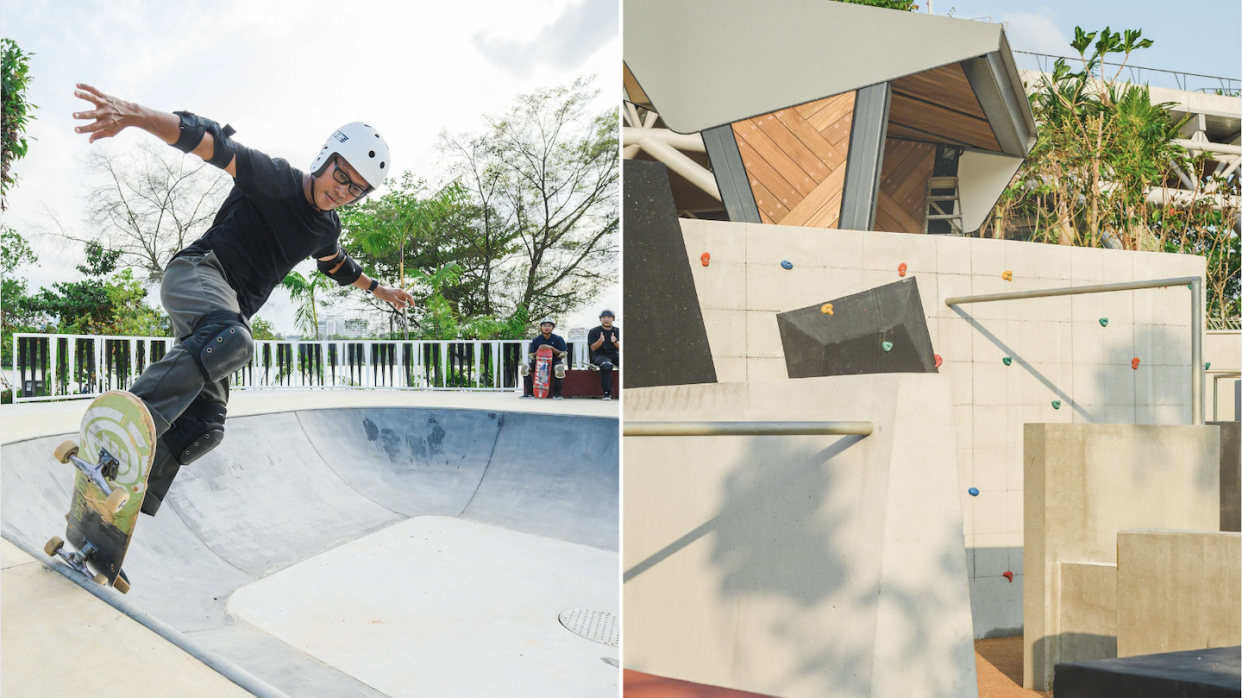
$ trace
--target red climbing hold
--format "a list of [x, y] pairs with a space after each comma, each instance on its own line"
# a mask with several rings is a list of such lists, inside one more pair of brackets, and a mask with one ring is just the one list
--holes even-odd
[[934, 354], [935, 366], [937, 368], [941, 366], [943, 362], [942, 357], [938, 354]]
[[1014, 575], [1012, 571], [1007, 571], [1003, 573], [1003, 575], [1010, 583], [1012, 583]]
[[1136, 370], [1137, 370], [1138, 367], [1140, 363], [1140, 358], [1136, 357], [1132, 359], [1132, 368]]
[[710, 261], [710, 253], [704, 252], [700, 258], [703, 266], [708, 266]]
[[901, 263], [898, 268], [899, 276], [905, 277], [907, 269], [907, 264]]

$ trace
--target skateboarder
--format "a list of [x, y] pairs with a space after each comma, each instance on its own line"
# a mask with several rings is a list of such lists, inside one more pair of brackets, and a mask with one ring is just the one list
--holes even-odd
[[615, 317], [612, 311], [608, 309], [601, 311], [600, 318], [601, 325], [589, 331], [587, 339], [591, 354], [590, 362], [599, 368], [601, 387], [604, 400], [612, 400], [612, 370], [619, 365], [619, 354], [621, 337], [619, 327], [614, 326]]
[[78, 83], [75, 96], [93, 103], [94, 109], [72, 115], [91, 122], [74, 130], [90, 136], [90, 142], [110, 137], [133, 125], [183, 152], [195, 155], [233, 176], [234, 185], [206, 234], [176, 254], [166, 266], [160, 289], [162, 307], [168, 313], [177, 342], [161, 361], [149, 365], [130, 389], [149, 409], [159, 438], [142, 512], [154, 516], [181, 466], [192, 463], [219, 444], [223, 436], [230, 376], [248, 363], [254, 353], [249, 320], [293, 267], [308, 257], [316, 257], [319, 270], [342, 286], [353, 285], [401, 309], [412, 305], [414, 299], [400, 288], [386, 287], [364, 274], [358, 264], [337, 245], [342, 226], [334, 209], [358, 201], [381, 185], [392, 167], [388, 145], [373, 127], [357, 121], [332, 132], [307, 173], [232, 140], [233, 129], [187, 112], [166, 113], [108, 95], [90, 86]]
[[540, 334], [533, 339], [528, 350], [528, 363], [522, 365], [521, 372], [524, 377], [524, 398], [534, 398], [533, 383], [533, 374], [536, 362], [535, 355], [541, 346], [549, 346], [553, 352], [554, 362], [552, 389], [553, 399], [563, 399], [561, 392], [562, 380], [566, 374], [567, 346], [562, 337], [552, 333], [556, 323], [550, 317], [546, 317], [540, 321]]

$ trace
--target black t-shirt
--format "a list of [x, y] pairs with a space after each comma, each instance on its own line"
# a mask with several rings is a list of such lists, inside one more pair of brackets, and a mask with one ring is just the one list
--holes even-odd
[[567, 351], [567, 345], [562, 337], [553, 333], [546, 340], [540, 332], [532, 341], [529, 349], [529, 353], [536, 353], [540, 346], [548, 345], [560, 351]]
[[335, 212], [318, 211], [307, 201], [303, 189], [303, 173], [281, 158], [272, 158], [258, 151], [238, 144], [237, 148], [235, 185], [217, 214], [210, 230], [176, 256], [214, 251], [223, 266], [227, 280], [236, 293], [242, 313], [249, 318], [264, 304], [271, 292], [297, 264], [310, 257], [322, 257], [335, 254], [341, 230], [340, 220]]
[[601, 334], [604, 338], [604, 342], [600, 345], [598, 349], [590, 349], [594, 353], [601, 353], [609, 355], [615, 358], [619, 355], [619, 348], [610, 341], [609, 335], [612, 335], [615, 340], [620, 341], [621, 337], [619, 326], [614, 325], [609, 330], [605, 330], [602, 325], [590, 330], [587, 337], [587, 342], [588, 348], [601, 338]]

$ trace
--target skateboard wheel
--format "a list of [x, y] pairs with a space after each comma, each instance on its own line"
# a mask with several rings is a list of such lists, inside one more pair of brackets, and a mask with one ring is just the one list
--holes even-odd
[[125, 594], [129, 591], [130, 587], [129, 583], [125, 581], [122, 577], [118, 576], [114, 582], [113, 587], [118, 591], [123, 594]]
[[54, 452], [56, 459], [62, 463], [70, 463], [70, 457], [77, 454], [79, 450], [77, 443], [72, 440], [64, 440], [56, 448]]
[[54, 557], [59, 550], [64, 546], [64, 541], [58, 536], [54, 536], [48, 540], [44, 547], [45, 553], [50, 557]]
[[96, 583], [102, 585], [107, 585], [107, 576], [101, 573], [98, 574], [94, 575], [93, 580]]
[[129, 498], [129, 492], [124, 488], [118, 487], [108, 496], [105, 502], [105, 507], [108, 513], [113, 514], [117, 513], [127, 502]]

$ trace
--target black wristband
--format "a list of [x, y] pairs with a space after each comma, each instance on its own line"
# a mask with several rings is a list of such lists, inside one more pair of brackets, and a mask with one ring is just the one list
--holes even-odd
[[379, 285], [378, 280], [373, 278], [367, 290], [368, 293], [373, 293]]

